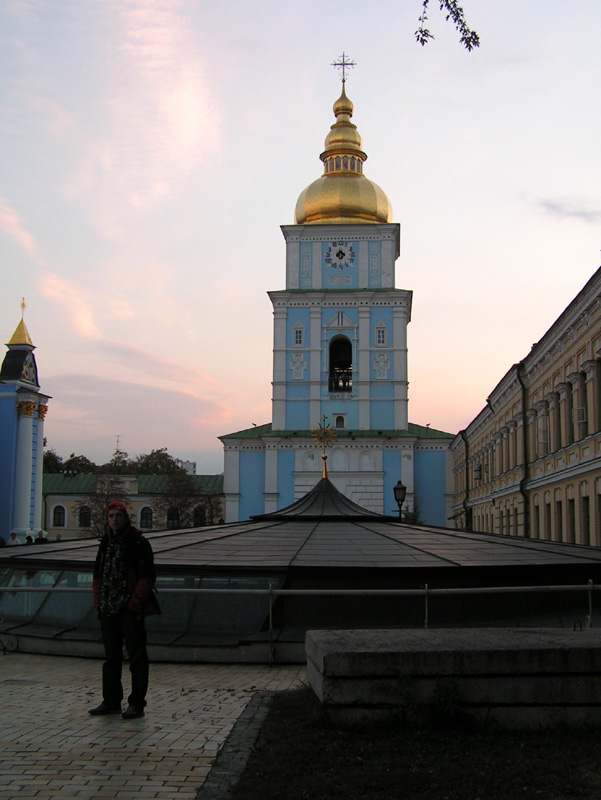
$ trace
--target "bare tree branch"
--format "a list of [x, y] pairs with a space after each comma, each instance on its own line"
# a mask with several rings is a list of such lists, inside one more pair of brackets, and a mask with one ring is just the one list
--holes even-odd
[[[446, 12], [446, 21], [451, 20], [460, 35], [460, 43], [470, 52], [480, 44], [479, 36], [476, 31], [469, 28], [465, 19], [465, 14], [463, 9], [456, 0], [438, 0], [441, 11]], [[435, 38], [426, 26], [428, 18], [427, 14], [430, 0], [423, 0], [422, 5], [422, 12], [418, 20], [419, 26], [415, 33], [416, 41], [423, 46], [431, 39]]]

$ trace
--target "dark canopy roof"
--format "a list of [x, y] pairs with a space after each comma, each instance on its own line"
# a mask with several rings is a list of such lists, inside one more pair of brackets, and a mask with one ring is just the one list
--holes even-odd
[[[436, 569], [487, 567], [529, 567], [601, 566], [601, 549], [589, 547], [491, 534], [463, 532], [440, 528], [403, 524], [394, 519], [367, 511], [343, 496], [328, 479], [322, 479], [308, 494], [285, 509], [247, 521], [201, 528], [151, 533], [146, 536], [151, 541], [159, 571], [195, 572], [199, 570], [237, 571], [284, 571], [290, 568], [371, 569]], [[73, 540], [50, 545], [13, 547], [0, 549], [0, 564], [66, 568], [70, 565], [92, 565], [97, 547], [97, 540]]]
[[336, 488], [326, 476], [318, 482], [315, 487], [302, 498], [281, 510], [272, 513], [252, 516], [252, 520], [274, 520], [294, 518], [311, 519], [361, 519], [377, 517], [382, 519], [382, 515], [370, 511], [353, 502], [340, 492]]

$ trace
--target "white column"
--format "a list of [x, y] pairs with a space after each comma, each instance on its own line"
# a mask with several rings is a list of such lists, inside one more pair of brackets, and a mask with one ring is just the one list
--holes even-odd
[[36, 460], [35, 491], [34, 498], [34, 507], [33, 530], [36, 531], [43, 527], [42, 520], [42, 504], [43, 496], [42, 492], [43, 474], [43, 453], [44, 431], [44, 420], [49, 406], [41, 404], [38, 406], [37, 435]]
[[19, 534], [28, 534], [32, 532], [30, 525], [32, 478], [33, 428], [33, 416], [37, 403], [29, 401], [19, 401], [17, 405], [18, 420], [14, 501], [13, 510], [13, 525], [11, 531]]

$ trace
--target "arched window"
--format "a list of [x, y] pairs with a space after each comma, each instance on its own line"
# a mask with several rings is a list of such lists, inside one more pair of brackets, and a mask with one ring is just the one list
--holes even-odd
[[346, 156], [344, 156], [342, 160], [342, 166], [344, 171], [348, 170], [348, 163], [349, 165], [348, 157]]
[[65, 507], [59, 505], [54, 508], [53, 513], [53, 527], [65, 527]]
[[179, 509], [175, 507], [169, 507], [167, 514], [167, 529], [176, 529], [180, 527], [180, 516]]
[[344, 416], [342, 415], [337, 415], [335, 419], [335, 427], [338, 428], [343, 428], [345, 427], [345, 423]]
[[341, 168], [341, 160], [339, 156], [338, 155], [335, 159], [336, 170], [340, 170]]
[[146, 506], [141, 509], [140, 516], [140, 527], [150, 529], [153, 525], [153, 512], [151, 508]]
[[340, 335], [335, 337], [330, 341], [329, 354], [329, 392], [350, 392], [352, 389], [352, 346], [350, 340], [345, 336]]
[[84, 528], [91, 528], [91, 510], [89, 506], [82, 506], [79, 510], [79, 527]]
[[206, 519], [205, 510], [203, 506], [199, 505], [194, 508], [193, 519], [193, 527], [200, 527], [206, 525]]

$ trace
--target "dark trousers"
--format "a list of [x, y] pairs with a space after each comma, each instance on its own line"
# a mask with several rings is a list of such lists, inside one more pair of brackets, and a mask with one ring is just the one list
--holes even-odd
[[146, 647], [146, 635], [144, 619], [137, 619], [134, 613], [126, 609], [120, 614], [100, 619], [101, 627], [106, 659], [103, 665], [103, 701], [111, 707], [119, 706], [123, 698], [122, 676], [123, 642], [127, 648], [132, 686], [132, 691], [128, 698], [128, 704], [141, 708], [146, 705], [145, 698], [148, 686], [149, 674], [149, 662]]

